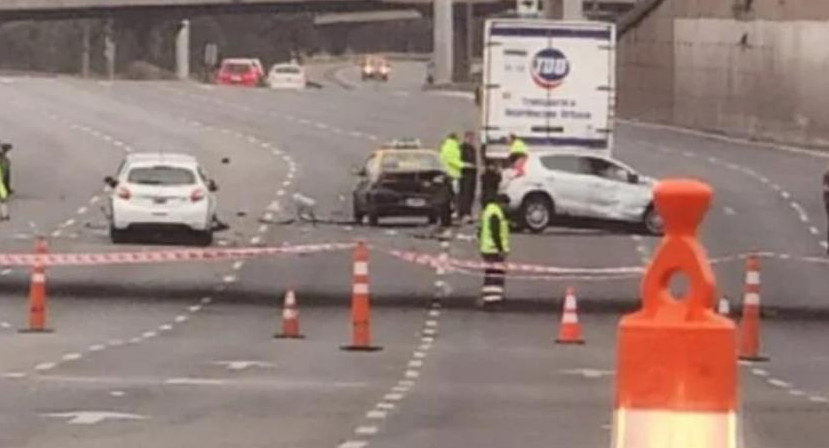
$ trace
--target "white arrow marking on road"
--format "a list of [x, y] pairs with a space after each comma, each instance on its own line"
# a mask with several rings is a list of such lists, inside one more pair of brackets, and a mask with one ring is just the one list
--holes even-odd
[[147, 417], [139, 415], [115, 412], [99, 411], [79, 411], [75, 412], [57, 413], [41, 414], [46, 417], [59, 418], [68, 418], [67, 424], [72, 424], [91, 425], [96, 424], [108, 419], [133, 420], [143, 420]]
[[600, 378], [604, 376], [611, 376], [615, 373], [613, 371], [592, 369], [586, 368], [579, 369], [561, 370], [560, 373], [570, 375], [577, 375], [582, 376], [585, 378]]
[[219, 385], [224, 384], [222, 380], [202, 378], [172, 378], [165, 380], [164, 384], [173, 385]]
[[267, 368], [271, 368], [275, 367], [275, 364], [259, 361], [217, 361], [212, 363], [214, 365], [224, 366], [229, 370], [244, 370], [251, 367]]

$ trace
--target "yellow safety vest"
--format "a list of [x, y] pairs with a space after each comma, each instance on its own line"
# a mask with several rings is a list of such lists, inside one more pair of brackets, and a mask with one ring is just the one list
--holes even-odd
[[510, 147], [510, 155], [528, 155], [528, 148], [526, 144], [521, 139], [517, 138], [513, 141]]
[[[480, 248], [480, 253], [485, 254], [494, 254], [499, 253], [493, 237], [493, 231], [498, 231], [500, 235], [503, 248], [505, 253], [509, 253], [509, 226], [502, 208], [496, 203], [490, 202], [484, 209], [480, 217], [481, 223]], [[500, 229], [491, 229], [490, 222], [493, 216], [499, 217]]]
[[0, 166], [0, 199], [1, 199], [5, 200], [8, 196], [8, 192], [5, 186], [5, 167], [1, 165]]
[[461, 176], [461, 171], [464, 165], [461, 155], [460, 146], [456, 139], [446, 139], [441, 147], [440, 154], [440, 159], [449, 177], [453, 179], [459, 179]]

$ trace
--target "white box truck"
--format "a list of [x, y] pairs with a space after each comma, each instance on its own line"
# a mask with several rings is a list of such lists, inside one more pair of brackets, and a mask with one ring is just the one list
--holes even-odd
[[615, 26], [610, 23], [581, 21], [577, 22], [534, 19], [507, 19], [493, 18], [485, 23], [484, 57], [481, 108], [481, 143], [486, 145], [488, 157], [504, 157], [508, 154], [507, 139], [511, 133], [523, 139], [531, 151], [560, 149], [595, 152], [610, 155], [613, 144], [613, 127], [615, 95]]

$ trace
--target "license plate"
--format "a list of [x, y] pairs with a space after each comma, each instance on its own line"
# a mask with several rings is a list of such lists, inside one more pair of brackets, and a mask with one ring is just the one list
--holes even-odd
[[426, 206], [426, 201], [425, 199], [417, 198], [409, 198], [411, 199], [407, 199], [406, 204], [411, 207], [422, 207]]
[[166, 198], [154, 198], [153, 201], [153, 203], [158, 205], [162, 204], [166, 204], [167, 200]]

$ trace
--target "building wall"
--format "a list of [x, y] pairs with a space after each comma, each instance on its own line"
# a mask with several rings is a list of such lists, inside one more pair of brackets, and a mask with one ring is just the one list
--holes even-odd
[[622, 37], [619, 47], [620, 57], [619, 112], [622, 117], [667, 123], [748, 137], [807, 145], [829, 146], [829, 6], [829, 2], [806, 0], [753, 0], [751, 10], [733, 7], [745, 4], [745, 0], [666, 0], [653, 13]]

